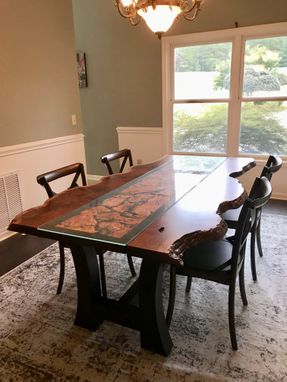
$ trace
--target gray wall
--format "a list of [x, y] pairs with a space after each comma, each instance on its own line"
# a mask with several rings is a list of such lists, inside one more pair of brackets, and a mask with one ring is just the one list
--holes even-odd
[[[0, 69], [0, 127], [1, 135], [0, 146], [6, 146], [79, 133], [82, 132], [80, 109], [80, 101], [77, 77], [72, 4], [70, 0], [0, 0], [0, 44], [1, 48]], [[79, 126], [73, 128], [71, 121], [71, 114], [77, 114]]]
[[132, 29], [127, 21], [121, 18], [113, 4], [113, 0], [73, 0], [74, 7], [76, 40], [77, 48], [87, 53], [88, 88], [80, 89], [84, 133], [86, 137], [86, 151], [88, 170], [89, 174], [105, 174], [104, 169], [99, 161], [99, 157], [104, 153], [115, 150], [117, 146], [116, 126], [161, 126], [161, 42], [151, 34], [147, 32], [144, 24]]
[[[101, 154], [117, 149], [117, 141], [116, 126], [162, 127], [161, 86], [161, 42], [149, 31], [144, 22], [135, 27], [131, 26], [128, 21], [121, 17], [114, 6], [114, 0], [73, 0], [75, 23], [76, 45], [78, 49], [86, 52], [89, 84], [88, 88], [80, 90], [82, 112], [84, 131], [86, 138], [86, 151], [89, 174], [104, 174], [105, 172], [99, 160]], [[169, 34], [180, 34], [220, 29], [233, 28], [235, 21], [241, 26], [287, 21], [287, 0], [205, 0], [198, 18], [193, 23], [182, 19], [170, 29]]]

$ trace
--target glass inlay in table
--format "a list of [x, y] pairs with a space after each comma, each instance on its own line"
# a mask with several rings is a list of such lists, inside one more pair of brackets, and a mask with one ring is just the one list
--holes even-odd
[[226, 159], [211, 157], [173, 156], [167, 162], [139, 177], [75, 210], [39, 227], [40, 230], [77, 237], [86, 237], [92, 240], [107, 242], [125, 245], [134, 237], [193, 188], [220, 165]]

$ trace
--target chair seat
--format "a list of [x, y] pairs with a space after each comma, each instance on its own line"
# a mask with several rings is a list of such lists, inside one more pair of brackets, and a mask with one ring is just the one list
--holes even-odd
[[184, 266], [192, 270], [205, 271], [209, 271], [230, 270], [230, 261], [232, 257], [232, 252], [233, 246], [227, 239], [221, 239], [223, 240], [214, 241], [207, 243], [202, 244], [191, 248], [184, 252], [183, 256]]

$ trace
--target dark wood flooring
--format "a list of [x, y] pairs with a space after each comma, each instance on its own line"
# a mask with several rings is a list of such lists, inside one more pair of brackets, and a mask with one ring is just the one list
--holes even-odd
[[55, 242], [49, 239], [39, 238], [35, 236], [28, 235], [17, 234], [9, 238], [0, 242], [0, 276], [8, 272], [23, 262], [27, 260], [42, 250], [54, 243]]
[[276, 214], [283, 215], [287, 215], [287, 201], [279, 200], [270, 200], [266, 206], [264, 207], [263, 212], [270, 214]]
[[[33, 256], [42, 250], [54, 243], [54, 241], [47, 239], [39, 238], [34, 236], [28, 235], [17, 234], [1, 242], [0, 243], [0, 276], [8, 272], [20, 264]], [[287, 215], [287, 201], [271, 200], [265, 208], [263, 213], [274, 214]]]

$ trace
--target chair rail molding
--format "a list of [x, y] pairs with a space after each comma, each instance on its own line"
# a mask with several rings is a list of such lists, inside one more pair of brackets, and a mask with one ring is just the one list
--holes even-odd
[[0, 157], [3, 157], [11, 155], [18, 154], [30, 151], [39, 150], [55, 146], [60, 145], [78, 142], [83, 142], [84, 138], [84, 134], [75, 134], [77, 135], [72, 135], [43, 140], [30, 142], [21, 144], [8, 146], [0, 147]]

